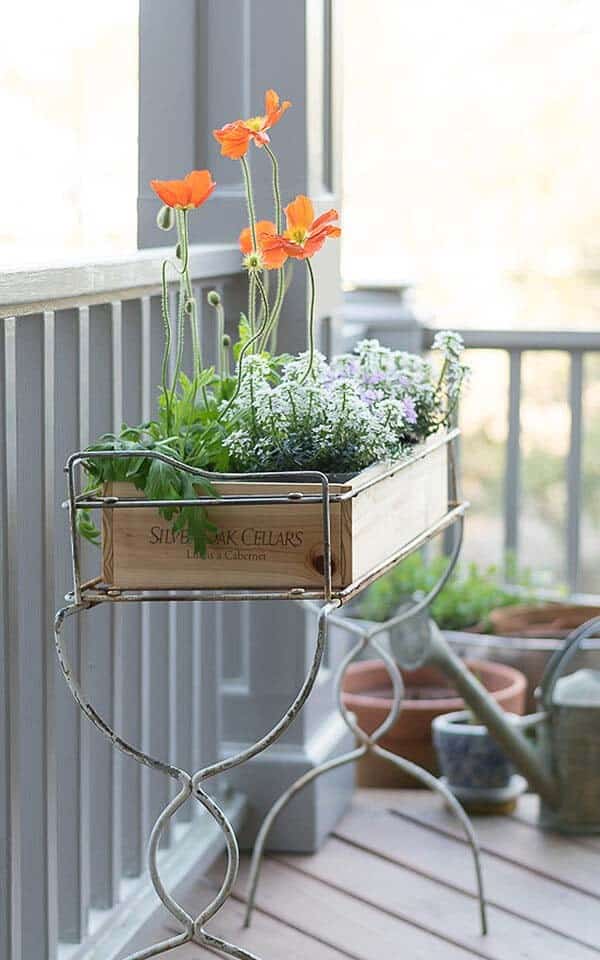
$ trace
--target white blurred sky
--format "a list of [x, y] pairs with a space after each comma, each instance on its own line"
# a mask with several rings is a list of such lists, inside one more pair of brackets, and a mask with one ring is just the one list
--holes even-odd
[[[416, 281], [419, 309], [436, 315], [446, 325], [562, 325], [566, 312], [571, 326], [596, 324], [600, 301], [600, 0], [393, 0], [342, 0], [345, 25], [343, 268], [345, 283]], [[105, 0], [100, 4], [69, 0], [22, 0], [4, 6], [0, 39], [0, 119], [4, 133], [0, 164], [4, 185], [0, 231], [0, 268], [86, 258], [135, 249], [137, 182], [137, 0]]]
[[573, 282], [574, 273], [600, 267], [600, 0], [418, 0], [344, 0], [345, 26], [344, 276], [347, 282], [415, 280], [424, 309], [444, 313], [444, 325], [553, 325], [560, 322], [561, 308], [569, 305], [572, 324], [585, 326], [600, 306], [597, 292], [593, 305], [587, 289], [581, 297]]
[[73, 0], [20, 0], [3, 4], [0, 35], [0, 120], [3, 133], [0, 166], [3, 185], [0, 224], [0, 269], [98, 256], [136, 247], [137, 156], [138, 0], [102, 0], [102, 4]]

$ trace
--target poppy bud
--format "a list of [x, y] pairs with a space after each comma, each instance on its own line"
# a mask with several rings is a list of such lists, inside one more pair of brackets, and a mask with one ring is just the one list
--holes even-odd
[[208, 302], [211, 306], [216, 307], [221, 303], [221, 298], [219, 294], [216, 290], [213, 290], [208, 293], [207, 298]]
[[157, 225], [162, 230], [168, 231], [172, 229], [174, 225], [174, 212], [172, 207], [165, 205], [163, 205], [160, 209], [157, 215]]

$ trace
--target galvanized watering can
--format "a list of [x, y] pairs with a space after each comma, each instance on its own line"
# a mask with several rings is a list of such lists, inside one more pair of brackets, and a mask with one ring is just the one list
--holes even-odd
[[523, 718], [516, 725], [508, 722], [505, 714], [452, 650], [436, 625], [430, 620], [428, 661], [436, 664], [453, 682], [480, 722], [484, 723], [529, 784], [541, 797], [540, 822], [542, 826], [570, 833], [600, 833], [600, 670], [583, 669], [569, 675], [562, 676], [582, 641], [600, 630], [600, 616], [588, 621], [571, 633], [550, 660], [536, 695], [539, 712]]

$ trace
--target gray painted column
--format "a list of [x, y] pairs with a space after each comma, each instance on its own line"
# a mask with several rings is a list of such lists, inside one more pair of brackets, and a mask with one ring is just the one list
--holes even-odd
[[[147, 184], [152, 177], [176, 177], [195, 167], [210, 167], [218, 186], [209, 204], [190, 220], [193, 242], [235, 242], [246, 218], [240, 164], [220, 156], [211, 131], [228, 121], [262, 113], [265, 90], [271, 87], [294, 104], [272, 133], [272, 144], [280, 161], [283, 204], [302, 192], [312, 197], [317, 215], [330, 207], [339, 207], [339, 121], [342, 94], [339, 68], [341, 35], [335, 3], [325, 0], [204, 0], [200, 3], [182, 0], [177, 5], [178, 28], [173, 28], [171, 6], [156, 0], [141, 0], [141, 38], [139, 246], [154, 246], [165, 241], [155, 226], [156, 203]], [[215, 621], [221, 650], [219, 725], [223, 755], [261, 736], [285, 711], [299, 689], [308, 666], [315, 630], [298, 607], [284, 602], [227, 607]], [[324, 669], [320, 684], [300, 717], [280, 743], [252, 763], [232, 772], [230, 782], [247, 794], [251, 811], [245, 839], [249, 840], [259, 821], [278, 794], [303, 772], [351, 745], [348, 731], [338, 717], [333, 697], [331, 669]], [[313, 850], [333, 826], [351, 796], [353, 771], [344, 769], [320, 780], [289, 807], [271, 836], [273, 848]], [[327, 350], [336, 339], [340, 293], [339, 244], [330, 242], [315, 260], [321, 345]], [[304, 350], [307, 289], [305, 266], [298, 262], [282, 320], [278, 347], [291, 351]], [[270, 160], [265, 152], [252, 148], [249, 154], [258, 218], [273, 219]], [[230, 321], [238, 305], [229, 305]], [[204, 676], [204, 684], [214, 683], [215, 678]], [[341, 651], [329, 655], [335, 660]]]

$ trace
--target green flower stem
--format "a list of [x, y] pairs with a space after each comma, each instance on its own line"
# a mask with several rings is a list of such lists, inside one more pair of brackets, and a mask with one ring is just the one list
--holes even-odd
[[227, 374], [226, 365], [226, 349], [224, 343], [225, 327], [224, 308], [221, 302], [216, 306], [217, 324], [217, 336], [218, 348], [219, 374], [222, 378]]
[[302, 385], [308, 378], [313, 370], [315, 354], [315, 316], [316, 294], [315, 278], [311, 263], [310, 258], [306, 258], [306, 265], [309, 278], [310, 294], [310, 303], [308, 317], [308, 332], [309, 362], [305, 373], [300, 382]]
[[293, 276], [293, 261], [288, 261], [287, 265], [282, 268], [283, 274], [283, 286], [281, 298], [276, 302], [273, 313], [270, 336], [271, 341], [269, 346], [270, 354], [276, 354], [277, 344], [278, 322], [284, 300], [292, 280]]
[[193, 363], [194, 377], [199, 378], [203, 366], [200, 337], [197, 319], [197, 308], [196, 299], [194, 295], [189, 269], [189, 245], [188, 210], [182, 210], [182, 236], [185, 246], [184, 263], [183, 270], [185, 285], [186, 302], [191, 304], [190, 318], [193, 352]]
[[[270, 281], [270, 272], [265, 268], [262, 272], [262, 276], [263, 284], [265, 288], [267, 295], [269, 295]], [[261, 303], [258, 315], [258, 324], [261, 325], [264, 319], [264, 306], [261, 300]]]
[[[279, 235], [282, 230], [282, 210], [278, 162], [274, 153], [268, 144], [264, 144], [264, 148], [270, 158], [272, 165], [272, 184], [274, 201], [276, 231]], [[277, 272], [277, 284], [276, 295], [272, 313], [272, 322], [270, 334], [276, 344], [276, 328], [281, 310], [286, 289], [284, 278], [284, 269], [282, 265]]]
[[172, 331], [168, 300], [168, 288], [166, 276], [166, 272], [169, 262], [168, 258], [162, 261], [161, 272], [161, 313], [165, 336], [161, 369], [161, 383], [165, 406], [167, 426], [167, 433], [171, 433], [171, 421], [172, 417], [171, 406], [171, 400], [168, 379], [168, 371], [172, 341]]
[[252, 185], [251, 176], [246, 157], [242, 156], [240, 160], [242, 168], [245, 188], [248, 216], [252, 239], [253, 250], [257, 251], [256, 219]]
[[282, 223], [282, 212], [280, 188], [279, 177], [279, 170], [277, 158], [268, 143], [264, 143], [264, 149], [271, 159], [272, 167], [272, 182], [275, 210], [275, 220], [277, 233], [281, 233]]
[[278, 322], [285, 295], [289, 287], [293, 272], [293, 264], [289, 263], [287, 268], [283, 268], [279, 271], [284, 277], [280, 294], [279, 287], [279, 276], [278, 279], [278, 290], [276, 300], [271, 312], [271, 321], [263, 339], [261, 350], [266, 350], [270, 337], [269, 351], [273, 356], [276, 352], [277, 340]]
[[248, 319], [251, 335], [254, 335], [256, 331], [256, 282], [254, 273], [250, 273], [248, 280]]
[[269, 309], [264, 286], [261, 280], [256, 275], [255, 279], [265, 307], [265, 318], [261, 326], [257, 332], [247, 340], [240, 352], [238, 360], [238, 371], [236, 387], [232, 396], [226, 406], [218, 417], [216, 422], [220, 422], [223, 417], [229, 410], [239, 394], [242, 382], [243, 366], [243, 361], [246, 355], [255, 343], [259, 341], [262, 337], [269, 321]]
[[171, 382], [171, 402], [174, 403], [176, 390], [182, 363], [184, 342], [186, 293], [185, 280], [188, 267], [188, 257], [185, 240], [185, 231], [183, 221], [183, 211], [176, 208], [176, 224], [181, 256], [181, 267], [177, 267], [180, 278], [179, 285], [179, 299], [177, 317], [176, 348], [175, 364]]

